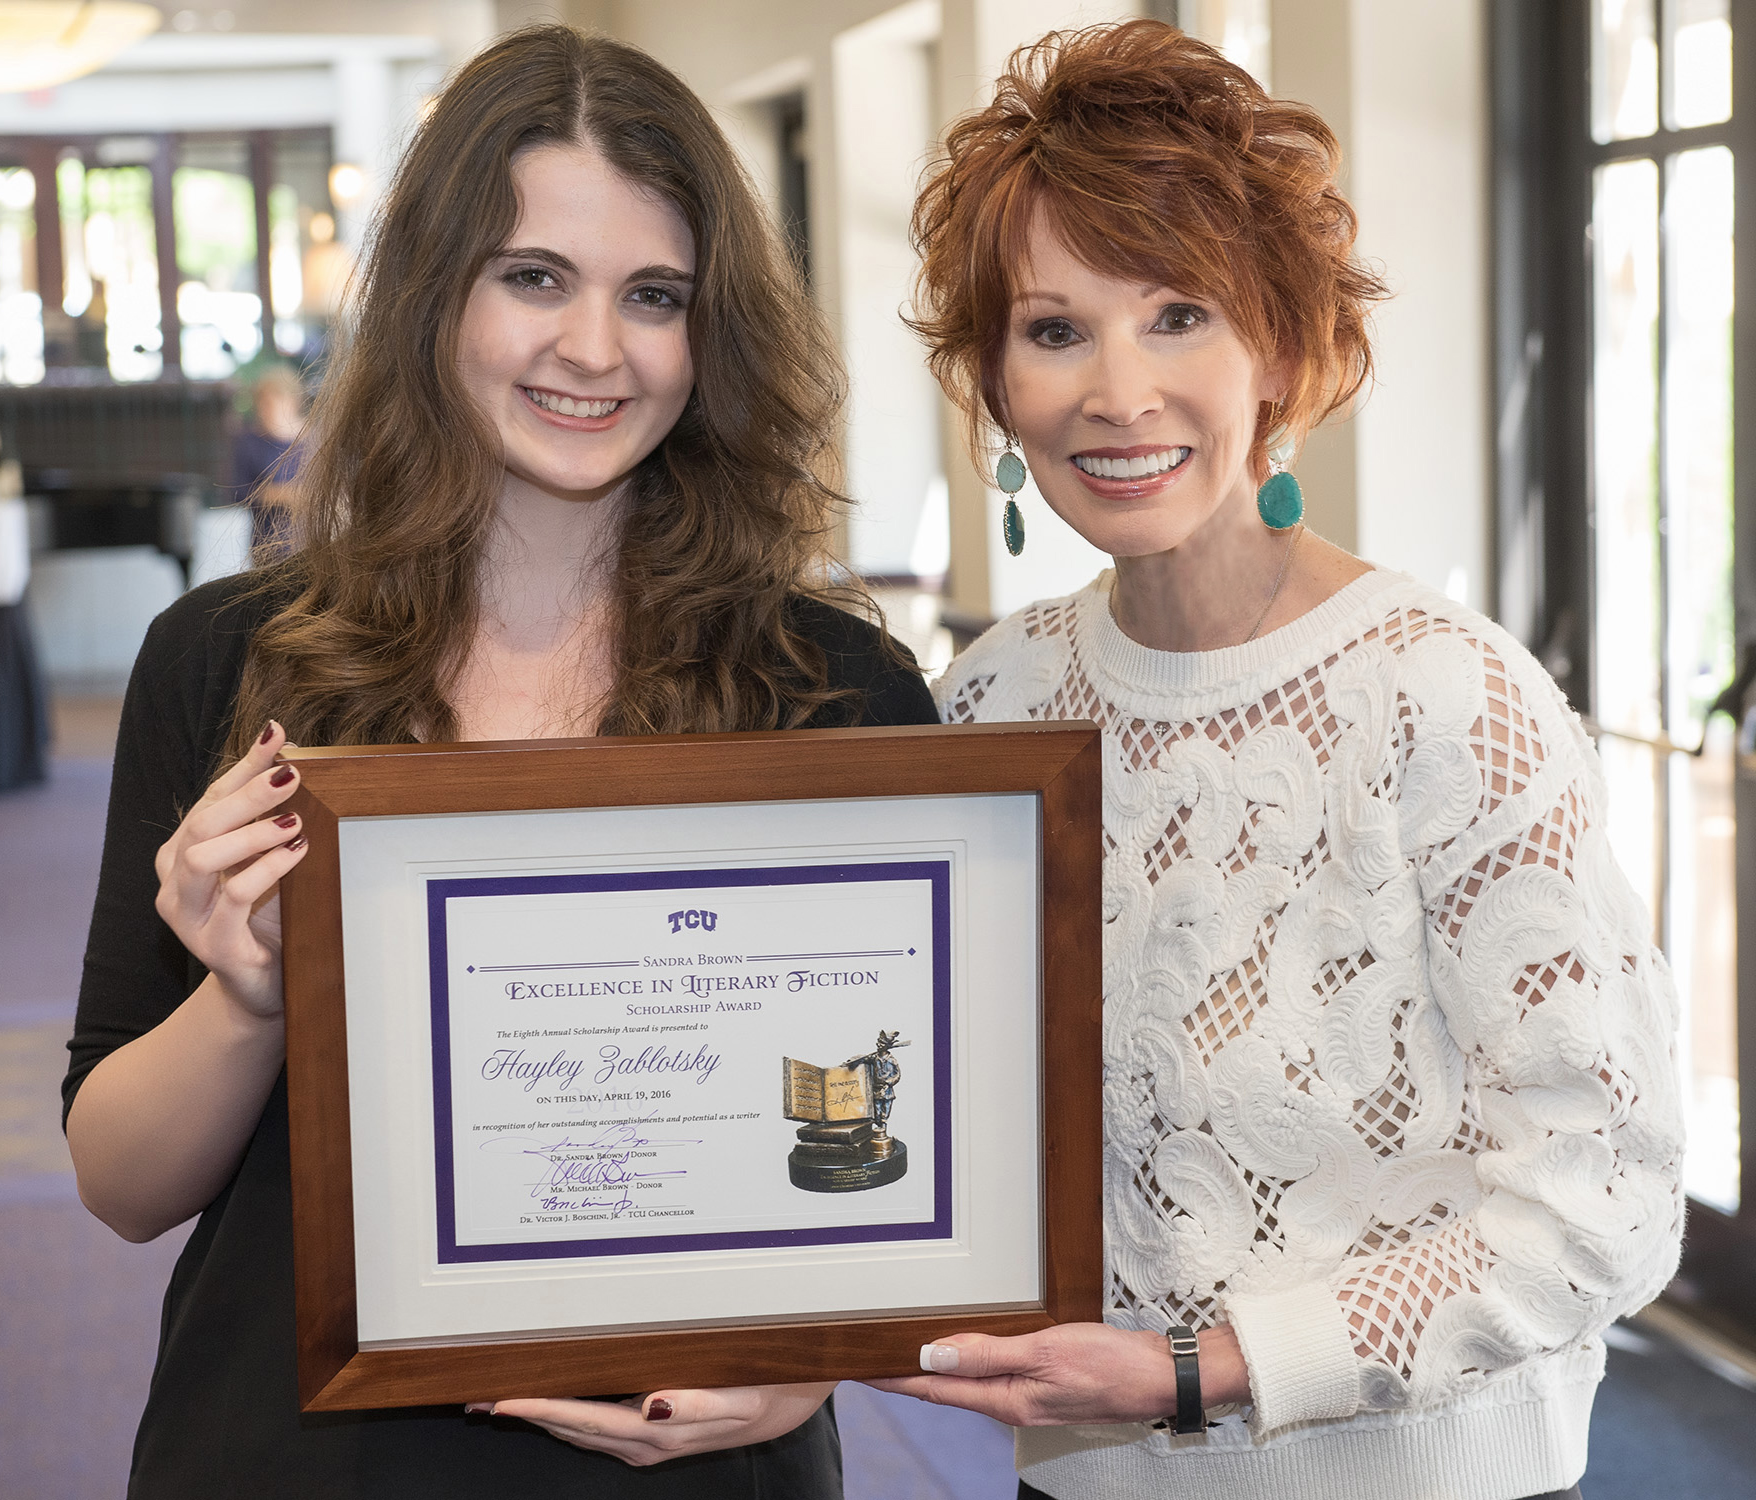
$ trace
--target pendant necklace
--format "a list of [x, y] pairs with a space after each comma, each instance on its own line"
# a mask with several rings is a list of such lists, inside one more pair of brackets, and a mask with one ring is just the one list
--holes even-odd
[[1241, 644], [1247, 644], [1255, 639], [1278, 597], [1288, 572], [1294, 551], [1305, 528], [1301, 522], [1294, 530], [1285, 550], [1281, 566], [1270, 595], [1252, 629]]
[[[1252, 629], [1239, 645], [1248, 644], [1255, 639], [1279, 595], [1284, 584], [1295, 549], [1305, 528], [1301, 522], [1292, 532], [1285, 550], [1280, 568], [1272, 590]], [[1115, 616], [1118, 580], [1112, 571], [1109, 589], [1109, 604], [1112, 620]]]

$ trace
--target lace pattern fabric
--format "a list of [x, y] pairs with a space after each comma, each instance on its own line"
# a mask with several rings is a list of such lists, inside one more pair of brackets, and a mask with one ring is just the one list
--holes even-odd
[[[1105, 1052], [1107, 1320], [1128, 1329], [1234, 1321], [1251, 1362], [1256, 1426], [1438, 1403], [1552, 1351], [1578, 1348], [1620, 1313], [1649, 1301], [1673, 1272], [1679, 1239], [1681, 1128], [1670, 1054], [1676, 1004], [1646, 916], [1613, 861], [1602, 827], [1602, 776], [1575, 718], [1539, 667], [1495, 625], [1412, 580], [1377, 571], [1290, 627], [1240, 649], [1190, 655], [1151, 652], [1123, 638], [1109, 615], [1107, 575], [1081, 594], [1032, 606], [995, 626], [934, 687], [947, 722], [1080, 718], [1100, 724], [1105, 742]], [[1333, 1333], [1326, 1356], [1276, 1346], [1288, 1305], [1304, 1306]]]

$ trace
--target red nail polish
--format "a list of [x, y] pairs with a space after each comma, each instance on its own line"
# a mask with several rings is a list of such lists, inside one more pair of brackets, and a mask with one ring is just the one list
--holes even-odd
[[295, 772], [291, 766], [282, 766], [271, 775], [269, 783], [272, 787], [278, 788], [286, 785], [294, 778]]
[[259, 746], [268, 744], [273, 736], [275, 725], [274, 721], [271, 720], [265, 728], [257, 742]]
[[286, 843], [285, 848], [291, 852], [296, 852], [305, 848], [308, 842], [307, 838], [302, 835]]
[[669, 1402], [661, 1398], [655, 1398], [649, 1404], [644, 1418], [649, 1421], [661, 1421], [670, 1419], [673, 1415], [673, 1407]]
[[298, 820], [296, 815], [288, 813], [272, 820], [277, 827], [289, 830], [296, 826]]

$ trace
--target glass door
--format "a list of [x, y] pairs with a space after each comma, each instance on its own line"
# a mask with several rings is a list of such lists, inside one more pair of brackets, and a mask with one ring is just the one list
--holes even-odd
[[1588, 398], [1592, 548], [1592, 704], [1610, 788], [1610, 834], [1619, 858], [1654, 914], [1656, 933], [1676, 976], [1682, 1011], [1680, 1058], [1689, 1140], [1684, 1179], [1690, 1196], [1727, 1214], [1738, 1213], [1740, 1192], [1734, 788], [1740, 747], [1737, 727], [1709, 709], [1734, 677], [1733, 562], [1733, 446], [1734, 184], [1731, 0], [1593, 0], [1590, 9], [1590, 360]]

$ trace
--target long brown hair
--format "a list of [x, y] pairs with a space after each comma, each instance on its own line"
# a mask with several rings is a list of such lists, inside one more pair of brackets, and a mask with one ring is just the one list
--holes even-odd
[[458, 327], [478, 272], [513, 232], [520, 211], [511, 166], [520, 149], [547, 143], [592, 145], [625, 177], [674, 204], [694, 236], [698, 266], [687, 318], [696, 385], [676, 426], [635, 471], [614, 584], [614, 681], [598, 731], [617, 734], [793, 727], [849, 693], [830, 686], [824, 653], [796, 628], [797, 598], [847, 599], [827, 586], [827, 521], [840, 496], [824, 478], [842, 390], [841, 370], [823, 325], [726, 140], [699, 99], [671, 72], [636, 48], [553, 24], [507, 35], [466, 64], [441, 93], [404, 156], [355, 287], [353, 332], [313, 411], [314, 451], [299, 480], [301, 549], [260, 581], [282, 604], [252, 640], [232, 726], [230, 753], [236, 757], [272, 716], [300, 743], [360, 744], [453, 739], [457, 720], [447, 695], [478, 626], [478, 574], [502, 474], [498, 441], [457, 375]]
[[913, 326], [930, 346], [929, 366], [964, 414], [973, 451], [991, 426], [1009, 428], [1000, 376], [1002, 353], [1035, 218], [1040, 213], [1074, 256], [1101, 272], [1214, 299], [1251, 347], [1286, 366], [1290, 385], [1281, 403], [1263, 403], [1252, 458], [1261, 473], [1269, 428], [1284, 423], [1296, 438], [1349, 404], [1372, 376], [1369, 310], [1387, 288], [1354, 254], [1356, 216], [1335, 183], [1341, 153], [1333, 132], [1309, 106], [1270, 97], [1252, 77], [1209, 46], [1161, 22], [1141, 19], [1051, 34], [1011, 54], [990, 103], [953, 124], [916, 205], [912, 234], [922, 258]]

